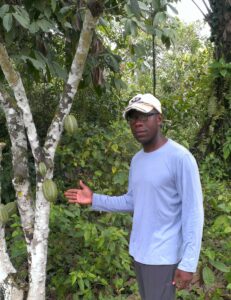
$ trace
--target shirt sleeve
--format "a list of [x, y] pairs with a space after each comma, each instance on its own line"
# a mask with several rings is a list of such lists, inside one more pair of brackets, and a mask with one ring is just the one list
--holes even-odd
[[204, 216], [203, 205], [203, 200], [202, 191], [199, 173], [197, 164], [195, 158], [189, 153], [184, 155], [180, 163], [177, 176], [177, 180], [178, 192], [180, 193], [182, 201], [182, 231], [183, 245], [182, 249], [183, 251], [182, 258], [178, 266], [178, 268], [184, 271], [191, 272], [195, 272], [197, 267], [200, 252], [202, 237]]
[[103, 211], [112, 212], [129, 212], [133, 211], [133, 206], [132, 199], [131, 195], [129, 193], [119, 196], [110, 196], [99, 194], [93, 194], [93, 198], [92, 207], [93, 210]]
[[132, 195], [131, 178], [131, 174], [132, 172], [130, 167], [129, 178], [128, 192], [126, 194], [119, 196], [111, 196], [100, 194], [93, 193], [92, 209], [95, 210], [99, 211], [116, 212], [132, 212], [133, 210], [133, 199]]

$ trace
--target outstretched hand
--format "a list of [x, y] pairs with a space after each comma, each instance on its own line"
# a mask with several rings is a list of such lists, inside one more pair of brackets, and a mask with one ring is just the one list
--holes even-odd
[[80, 180], [79, 185], [80, 185], [80, 189], [70, 189], [64, 192], [65, 197], [67, 198], [69, 203], [76, 203], [84, 205], [87, 205], [92, 203], [92, 199], [93, 193], [91, 189]]
[[179, 290], [187, 288], [191, 281], [192, 281], [193, 277], [193, 273], [184, 271], [179, 269], [176, 269], [174, 278], [173, 283], [174, 284], [175, 284], [177, 289]]

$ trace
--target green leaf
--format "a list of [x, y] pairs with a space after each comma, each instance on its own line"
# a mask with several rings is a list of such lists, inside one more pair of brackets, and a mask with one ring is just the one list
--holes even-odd
[[65, 80], [67, 77], [67, 71], [58, 63], [54, 61], [53, 64], [54, 71], [56, 76], [61, 79]]
[[220, 270], [220, 271], [225, 273], [230, 272], [230, 268], [225, 265], [224, 263], [217, 261], [210, 261], [211, 265], [213, 265], [216, 269]]
[[111, 148], [113, 151], [114, 152], [118, 152], [118, 145], [116, 144], [112, 144]]
[[53, 13], [56, 9], [56, 0], [51, 0], [51, 6]]
[[226, 226], [224, 230], [224, 233], [228, 234], [231, 233], [231, 226]]
[[48, 20], [51, 16], [51, 12], [52, 14], [50, 7], [46, 7], [44, 11], [44, 14]]
[[117, 90], [126, 89], [127, 87], [127, 86], [121, 79], [115, 78], [114, 79], [114, 83]]
[[32, 34], [38, 32], [40, 28], [39, 27], [36, 21], [32, 22], [29, 26], [29, 30]]
[[220, 73], [223, 77], [227, 77], [226, 76], [228, 73], [229, 72], [225, 69], [223, 70], [221, 70]]
[[150, 8], [144, 3], [140, 1], [139, 2], [139, 8], [144, 11], [149, 12], [150, 12]]
[[64, 210], [64, 214], [67, 216], [72, 217], [70, 218], [75, 218], [75, 214], [72, 212], [68, 210]]
[[7, 13], [3, 18], [3, 25], [7, 32], [9, 32], [11, 30], [12, 26], [12, 15], [11, 13]]
[[53, 24], [46, 20], [46, 19], [42, 19], [37, 21], [37, 25], [45, 32], [49, 32], [53, 27]]
[[102, 171], [98, 170], [94, 172], [94, 175], [97, 177], [101, 177], [103, 175]]
[[136, 55], [141, 57], [145, 55], [146, 51], [145, 53], [145, 47], [143, 45], [137, 44], [135, 45], [134, 46], [134, 50]]
[[229, 225], [229, 219], [227, 215], [223, 214], [224, 215], [221, 215], [216, 218], [214, 223], [213, 226], [215, 228], [223, 227], [223, 228]]
[[139, 18], [141, 13], [141, 11], [137, 0], [130, 0], [131, 6], [131, 11], [133, 12], [135, 16]]
[[47, 59], [38, 51], [34, 51], [34, 53], [36, 60], [40, 61], [42, 65], [43, 63], [44, 67], [44, 69], [47, 62]]
[[27, 29], [29, 28], [29, 20], [23, 16], [19, 14], [16, 12], [14, 13], [13, 14], [13, 15], [18, 22], [21, 26]]
[[37, 60], [33, 58], [26, 56], [22, 56], [21, 59], [25, 60], [23, 61], [29, 60], [32, 64], [37, 70], [45, 70], [46, 66], [45, 64], [40, 61]]
[[137, 24], [133, 21], [131, 21], [130, 25], [130, 29], [132, 36], [137, 36]]
[[81, 278], [79, 279], [78, 280], [78, 284], [81, 291], [84, 291], [84, 282], [82, 278]]
[[71, 23], [66, 21], [67, 22], [64, 22], [63, 26], [64, 24], [64, 27], [72, 29], [72, 27]]
[[215, 281], [215, 277], [213, 272], [210, 268], [206, 266], [207, 267], [204, 267], [202, 272], [204, 283], [208, 286], [209, 286], [213, 285]]
[[155, 0], [152, 0], [152, 8], [156, 11], [160, 10], [161, 6], [161, 1], [157, 0], [159, 1]]
[[104, 55], [104, 60], [111, 69], [115, 72], [119, 72], [119, 64], [118, 62], [113, 55], [109, 54], [105, 54], [107, 55]]
[[1, 6], [0, 11], [0, 17], [3, 18], [3, 17], [9, 10], [9, 5], [7, 4], [5, 4]]
[[159, 24], [160, 23], [164, 22], [166, 19], [166, 14], [163, 12], [158, 12], [155, 16], [153, 21], [153, 25], [155, 26]]
[[64, 15], [70, 11], [73, 7], [71, 6], [65, 6], [61, 8], [59, 12], [60, 14]]
[[76, 282], [77, 278], [77, 273], [76, 272], [72, 272], [70, 273], [71, 277], [71, 282], [73, 286], [75, 282]]

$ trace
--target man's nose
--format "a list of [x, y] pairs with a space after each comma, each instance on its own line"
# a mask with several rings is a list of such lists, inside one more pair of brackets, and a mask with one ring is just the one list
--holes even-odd
[[137, 117], [134, 121], [134, 126], [137, 127], [143, 126], [143, 124], [144, 122], [138, 118]]

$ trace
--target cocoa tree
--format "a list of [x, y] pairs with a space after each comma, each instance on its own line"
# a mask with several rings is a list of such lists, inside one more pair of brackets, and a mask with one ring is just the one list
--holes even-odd
[[[48, 234], [49, 234], [49, 221], [50, 203], [44, 197], [42, 190], [42, 185], [44, 180], [53, 178], [54, 159], [55, 151], [59, 141], [63, 128], [63, 123], [65, 118], [69, 113], [82, 76], [86, 60], [88, 54], [92, 39], [93, 32], [102, 9], [101, 3], [92, 0], [85, 8], [84, 18], [78, 42], [63, 93], [60, 97], [58, 108], [49, 128], [44, 144], [40, 144], [36, 128], [33, 119], [26, 91], [20, 74], [16, 69], [14, 63], [8, 54], [8, 50], [4, 43], [4, 37], [1, 38], [0, 47], [0, 65], [8, 85], [2, 86], [0, 94], [0, 102], [5, 114], [12, 147], [11, 148], [13, 160], [12, 162], [14, 174], [13, 183], [17, 198], [18, 206], [27, 247], [28, 259], [28, 266], [29, 282], [27, 299], [45, 299], [45, 288]], [[0, 230], [0, 258], [0, 285], [6, 299], [22, 299], [25, 297], [23, 288], [17, 285], [13, 275], [16, 271], [13, 266], [8, 255], [4, 235], [4, 225], [1, 221]], [[26, 27], [26, 21], [30, 25], [33, 23], [26, 20], [27, 13], [19, 7], [16, 7], [14, 12], [9, 12], [9, 6], [5, 4], [5, 26], [8, 30], [13, 16]], [[36, 174], [36, 195], [34, 200], [32, 196], [28, 165], [28, 147], [27, 140], [33, 155]], [[47, 171], [44, 177], [38, 171], [41, 162], [45, 163]], [[49, 25], [44, 22], [41, 26]], [[56, 1], [52, 1], [53, 7]]]

